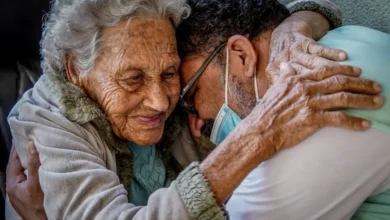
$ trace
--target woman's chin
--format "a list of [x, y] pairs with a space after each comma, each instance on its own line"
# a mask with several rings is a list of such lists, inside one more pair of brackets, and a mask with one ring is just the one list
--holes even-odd
[[133, 143], [139, 146], [149, 146], [157, 144], [160, 140], [160, 139], [156, 140], [140, 140], [130, 141]]
[[125, 134], [122, 138], [127, 140], [139, 146], [148, 146], [156, 144], [160, 141], [163, 135], [164, 128], [161, 129], [145, 130], [140, 130], [134, 133], [126, 135]]

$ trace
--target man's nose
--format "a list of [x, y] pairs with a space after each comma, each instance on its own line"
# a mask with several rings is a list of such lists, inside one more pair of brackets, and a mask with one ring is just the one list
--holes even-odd
[[169, 100], [166, 89], [162, 83], [163, 82], [159, 81], [153, 83], [148, 92], [148, 97], [145, 101], [145, 106], [155, 110], [156, 111], [161, 112], [165, 112], [168, 110], [169, 106]]

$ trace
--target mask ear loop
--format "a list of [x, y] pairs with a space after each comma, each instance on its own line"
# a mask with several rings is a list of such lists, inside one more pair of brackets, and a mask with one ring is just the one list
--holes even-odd
[[254, 84], [255, 92], [256, 102], [258, 102], [260, 100], [258, 91], [257, 78], [257, 71], [255, 66], [254, 75]]
[[225, 78], [225, 103], [228, 107], [228, 82], [229, 66], [229, 50], [227, 47], [226, 62]]

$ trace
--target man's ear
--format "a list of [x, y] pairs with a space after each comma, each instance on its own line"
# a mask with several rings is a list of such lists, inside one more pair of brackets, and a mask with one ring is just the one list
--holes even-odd
[[232, 73], [243, 73], [245, 77], [249, 78], [253, 76], [257, 62], [257, 55], [254, 47], [251, 41], [247, 38], [241, 35], [236, 35], [229, 38], [227, 44], [227, 48], [229, 49], [230, 63], [230, 69]]
[[188, 114], [188, 122], [191, 133], [194, 137], [201, 137], [201, 129], [205, 124], [205, 120], [201, 119], [196, 116], [192, 114]]
[[66, 54], [65, 57], [65, 68], [68, 81], [78, 86], [80, 86], [79, 73], [74, 66], [74, 61], [72, 56], [68, 54]]

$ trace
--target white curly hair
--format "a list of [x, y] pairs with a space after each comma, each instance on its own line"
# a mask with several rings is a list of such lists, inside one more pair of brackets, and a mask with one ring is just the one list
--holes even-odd
[[54, 0], [52, 4], [51, 10], [45, 23], [41, 44], [41, 54], [43, 59], [42, 66], [44, 73], [49, 73], [57, 75], [66, 79], [65, 66], [65, 54], [71, 55], [74, 60], [75, 68], [81, 72], [88, 72], [92, 68], [101, 48], [102, 36], [102, 28], [109, 26], [115, 26], [119, 22], [125, 20], [129, 20], [135, 17], [154, 18], [169, 18], [175, 27], [180, 23], [182, 19], [188, 16], [190, 12], [190, 8], [185, 4], [185, 0]]

